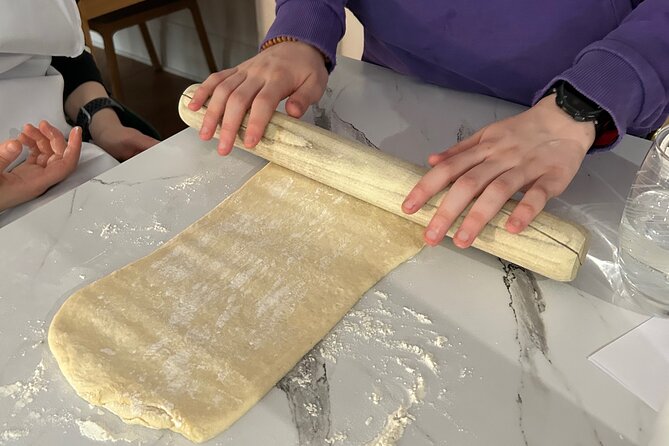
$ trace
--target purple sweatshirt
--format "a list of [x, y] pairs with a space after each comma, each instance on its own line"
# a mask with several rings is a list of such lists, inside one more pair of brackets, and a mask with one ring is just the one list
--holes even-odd
[[290, 36], [315, 46], [334, 63], [337, 43], [345, 33], [345, 6], [351, 10], [365, 27], [364, 60], [444, 87], [490, 95], [526, 105], [533, 105], [556, 80], [563, 79], [609, 112], [621, 134], [645, 135], [658, 128], [669, 113], [669, 0], [341, 0], [277, 0], [276, 18], [265, 40], [280, 36]]

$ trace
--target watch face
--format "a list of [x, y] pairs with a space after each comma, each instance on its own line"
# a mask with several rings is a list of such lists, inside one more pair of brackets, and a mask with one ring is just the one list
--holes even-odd
[[577, 121], [592, 121], [596, 120], [603, 110], [564, 81], [557, 87], [556, 91], [557, 95], [556, 100], [557, 105], [560, 107]]

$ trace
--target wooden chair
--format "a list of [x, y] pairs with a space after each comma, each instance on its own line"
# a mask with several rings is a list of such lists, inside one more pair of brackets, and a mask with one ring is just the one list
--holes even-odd
[[147, 21], [184, 9], [190, 10], [208, 66], [211, 72], [217, 71], [216, 65], [205, 29], [201, 14], [196, 0], [80, 0], [78, 4], [80, 12], [86, 45], [92, 49], [91, 30], [98, 32], [103, 38], [106, 59], [111, 81], [112, 94], [119, 100], [123, 100], [123, 96], [120, 75], [113, 39], [114, 34], [119, 30], [138, 25], [149, 54], [152, 65], [156, 71], [161, 71], [162, 67], [146, 25]]

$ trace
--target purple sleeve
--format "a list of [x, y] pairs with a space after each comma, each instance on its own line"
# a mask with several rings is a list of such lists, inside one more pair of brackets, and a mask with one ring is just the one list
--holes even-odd
[[574, 65], [551, 81], [546, 87], [535, 96], [535, 102], [539, 100], [551, 85], [558, 80], [566, 80], [583, 94], [606, 110], [612, 117], [619, 133], [618, 141], [627, 132], [638, 135], [646, 135], [661, 126], [669, 111], [669, 0], [644, 0], [622, 21], [618, 27], [601, 40], [586, 47], [576, 58]]
[[345, 9], [346, 0], [276, 0], [276, 18], [268, 32], [263, 43], [277, 37], [292, 37], [317, 48], [329, 59], [328, 72], [333, 70], [336, 60], [336, 49], [339, 41], [345, 33]]

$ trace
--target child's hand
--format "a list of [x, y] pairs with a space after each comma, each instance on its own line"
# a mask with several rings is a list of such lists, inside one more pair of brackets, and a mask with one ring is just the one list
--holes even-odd
[[452, 185], [425, 231], [425, 241], [433, 246], [441, 242], [449, 228], [472, 200], [477, 199], [453, 238], [456, 247], [468, 248], [484, 227], [516, 192], [525, 190], [524, 196], [507, 220], [506, 228], [509, 232], [518, 233], [525, 229], [544, 207], [549, 199], [562, 193], [574, 177], [595, 138], [595, 129], [592, 122], [577, 122], [555, 105], [555, 96], [551, 95], [543, 99], [530, 109], [516, 116], [489, 125], [465, 140], [443, 152], [431, 155], [428, 160], [432, 168], [417, 184], [407, 197], [403, 205], [404, 212], [413, 213], [422, 207], [428, 200], [450, 184]]
[[[30, 124], [26, 124], [18, 140], [8, 140], [0, 143], [0, 211], [4, 210], [35, 198], [42, 194], [50, 187], [60, 182], [75, 170], [80, 157], [82, 131], [78, 126], [71, 130], [67, 143], [61, 132], [46, 121], [41, 121], [38, 129]], [[22, 144], [30, 148], [30, 154], [27, 159], [9, 172], [4, 171], [19, 156], [22, 150]]]
[[204, 140], [211, 140], [217, 126], [222, 120], [218, 152], [222, 155], [229, 154], [242, 121], [250, 106], [251, 111], [247, 130], [245, 136], [244, 145], [249, 148], [254, 147], [263, 135], [266, 127], [280, 101], [287, 97], [286, 112], [293, 117], [301, 117], [310, 105], [318, 101], [325, 90], [328, 75], [322, 54], [315, 48], [302, 42], [283, 42], [270, 47], [234, 68], [218, 72], [209, 76], [195, 93], [188, 107], [192, 110], [198, 110], [211, 96], [200, 132], [200, 137]]

